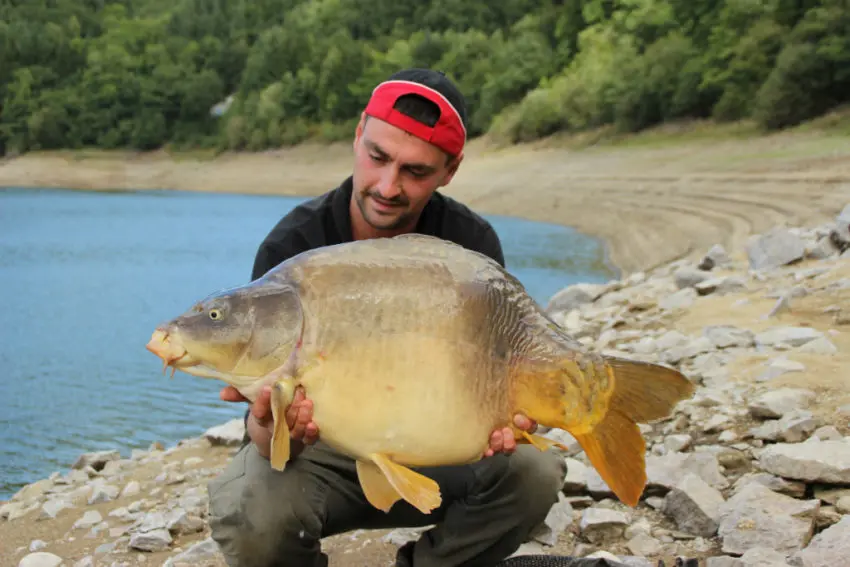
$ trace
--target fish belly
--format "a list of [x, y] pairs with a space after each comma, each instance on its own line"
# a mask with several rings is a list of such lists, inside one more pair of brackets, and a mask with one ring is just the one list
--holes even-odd
[[400, 464], [416, 466], [463, 464], [478, 460], [489, 444], [489, 433], [504, 421], [505, 409], [479, 398], [468, 384], [487, 379], [465, 375], [471, 369], [459, 359], [454, 348], [443, 339], [393, 334], [382, 339], [354, 342], [327, 352], [320, 362], [308, 366], [300, 380], [314, 406], [313, 419], [319, 429], [319, 437], [334, 448], [355, 458], [365, 458], [374, 453], [386, 454]]

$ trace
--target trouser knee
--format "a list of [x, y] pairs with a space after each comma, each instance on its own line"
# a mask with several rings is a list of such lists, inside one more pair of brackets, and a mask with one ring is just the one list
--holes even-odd
[[563, 457], [554, 451], [540, 452], [535, 453], [529, 451], [529, 457], [519, 464], [519, 475], [523, 479], [520, 485], [521, 500], [525, 501], [526, 509], [530, 515], [543, 520], [551, 508], [558, 500], [558, 493], [562, 491], [566, 474], [566, 463]]
[[505, 489], [511, 492], [511, 503], [526, 530], [531, 529], [543, 521], [551, 508], [558, 500], [558, 493], [562, 490], [566, 473], [566, 461], [554, 451], [542, 452], [532, 446], [521, 446], [507, 460], [507, 469], [504, 477]]
[[283, 472], [273, 471], [267, 461], [263, 462], [253, 447], [249, 446], [239, 452], [224, 471], [209, 484], [210, 507], [209, 518], [211, 536], [217, 543], [230, 567], [312, 567], [324, 565], [324, 557], [320, 555], [319, 543], [322, 529], [321, 512], [321, 495], [319, 486], [306, 486], [304, 476], [292, 467]]

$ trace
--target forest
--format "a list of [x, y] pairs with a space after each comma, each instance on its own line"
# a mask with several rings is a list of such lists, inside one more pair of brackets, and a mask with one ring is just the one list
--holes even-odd
[[621, 132], [635, 132], [664, 122], [695, 118], [719, 121], [751, 120], [766, 131], [790, 127], [850, 101], [850, 0], [80, 0], [1, 0], [0, 5], [0, 156], [39, 150], [82, 148], [150, 150], [162, 147], [254, 151], [296, 144], [306, 140], [348, 140], [372, 88], [396, 70], [411, 66], [438, 68], [457, 81], [469, 103], [471, 136], [486, 134], [509, 143], [530, 141], [554, 134], [610, 126]]

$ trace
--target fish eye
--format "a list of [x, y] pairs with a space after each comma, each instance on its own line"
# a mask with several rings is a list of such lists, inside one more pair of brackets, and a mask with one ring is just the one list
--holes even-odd
[[223, 315], [220, 310], [221, 309], [214, 308], [209, 311], [209, 315], [210, 319], [215, 320], [220, 320], [223, 316]]

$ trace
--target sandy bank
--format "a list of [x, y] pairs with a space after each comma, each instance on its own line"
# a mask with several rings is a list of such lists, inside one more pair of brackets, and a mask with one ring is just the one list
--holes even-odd
[[[484, 213], [512, 215], [570, 226], [606, 241], [611, 261], [626, 273], [648, 269], [684, 256], [697, 257], [717, 242], [733, 249], [740, 247], [748, 236], [779, 224], [816, 224], [833, 218], [850, 198], [850, 137], [817, 133], [793, 132], [748, 139], [666, 141], [660, 144], [639, 143], [624, 147], [600, 146], [574, 151], [565, 148], [534, 145], [495, 150], [477, 141], [471, 145], [461, 171], [446, 192]], [[189, 156], [169, 157], [166, 153], [105, 155], [65, 152], [28, 155], [0, 162], [0, 186], [60, 187], [103, 190], [126, 189], [159, 189], [300, 195], [316, 195], [333, 187], [350, 172], [351, 155], [348, 143], [329, 146], [308, 146], [256, 154], [229, 154], [210, 159]]]

